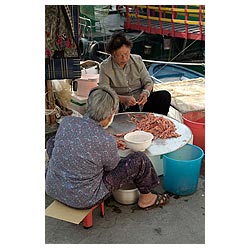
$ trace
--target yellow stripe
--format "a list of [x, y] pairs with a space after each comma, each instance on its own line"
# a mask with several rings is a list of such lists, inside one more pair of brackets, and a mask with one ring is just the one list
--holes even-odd
[[171, 13], [173, 12], [171, 10], [173, 9], [166, 7], [160, 7], [160, 10], [167, 11], [169, 11]]
[[[157, 21], [159, 20], [165, 22], [172, 22], [172, 19], [166, 18], [162, 18], [149, 16], [149, 17], [141, 15], [138, 15], [137, 17], [143, 19], [155, 20]], [[193, 21], [187, 20], [187, 21], [180, 19], [173, 19], [173, 23], [176, 23], [185, 24], [185, 23], [193, 25], [200, 25], [200, 23], [199, 21]], [[134, 14], [129, 14], [129, 16], [133, 16], [135, 17], [137, 16]], [[204, 25], [205, 27], [205, 22], [201, 22], [201, 25]]]
[[[185, 24], [186, 23], [192, 25], [200, 25], [200, 22], [198, 21], [194, 21], [186, 20], [188, 21], [177, 19], [173, 19], [173, 22], [176, 23]], [[205, 25], [205, 22], [201, 22], [202, 25]]]
[[[173, 8], [173, 9], [169, 7], [159, 7], [161, 8], [153, 6], [140, 5], [134, 6], [136, 5], [127, 5], [131, 7], [145, 8], [152, 9], [158, 11], [159, 11], [159, 9], [164, 11], [168, 11], [172, 12], [172, 10], [178, 12], [186, 12], [185, 8]], [[199, 13], [201, 11], [203, 13], [205, 13], [205, 9], [200, 9], [202, 10], [198, 9], [200, 8], [194, 9], [189, 8], [188, 10], [187, 8], [187, 12], [190, 13]], [[199, 7], [199, 5], [189, 5], [190, 8], [190, 6], [195, 7]]]

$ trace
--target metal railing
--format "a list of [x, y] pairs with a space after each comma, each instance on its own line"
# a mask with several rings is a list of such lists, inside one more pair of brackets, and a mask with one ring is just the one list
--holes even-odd
[[165, 6], [157, 5], [159, 6], [145, 5], [126, 5], [126, 19], [124, 25], [124, 29], [140, 30], [152, 34], [159, 34], [174, 37], [178, 37], [187, 39], [200, 40], [205, 40], [205, 5], [189, 5], [179, 6], [173, 5], [169, 6]]

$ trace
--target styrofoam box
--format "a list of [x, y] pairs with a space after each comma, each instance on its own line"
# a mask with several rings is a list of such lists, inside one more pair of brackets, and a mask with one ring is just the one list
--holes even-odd
[[94, 66], [86, 69], [85, 67], [82, 71], [81, 69], [81, 75], [90, 74], [98, 74], [98, 71], [97, 66]]
[[86, 106], [87, 100], [89, 98], [85, 97], [79, 96], [74, 93], [72, 93], [71, 98], [69, 105], [69, 108], [74, 110], [78, 112], [82, 115], [84, 114], [86, 110]]

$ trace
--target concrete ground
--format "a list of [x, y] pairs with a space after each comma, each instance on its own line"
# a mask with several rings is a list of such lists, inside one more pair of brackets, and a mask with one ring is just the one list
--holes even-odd
[[[104, 218], [100, 217], [98, 209], [94, 210], [93, 215], [93, 227], [89, 229], [85, 229], [81, 223], [77, 225], [49, 217], [45, 216], [45, 243], [48, 244], [151, 244], [155, 243], [168, 244], [205, 244], [205, 167], [203, 163], [197, 189], [194, 194], [187, 196], [178, 196], [172, 195], [170, 203], [162, 208], [158, 208], [147, 211], [141, 210], [134, 205], [122, 205], [118, 203], [111, 196], [105, 203], [105, 214]], [[160, 192], [164, 192], [163, 183], [163, 176], [161, 176], [161, 184], [155, 190]], [[53, 199], [46, 195], [45, 200], [45, 207], [52, 203]]]

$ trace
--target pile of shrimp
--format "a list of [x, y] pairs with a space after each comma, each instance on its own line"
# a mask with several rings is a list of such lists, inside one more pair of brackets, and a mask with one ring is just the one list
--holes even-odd
[[128, 148], [126, 142], [125, 143], [124, 139], [117, 138], [116, 141], [118, 150], [119, 149], [124, 150]]
[[[181, 135], [177, 133], [176, 134], [176, 129], [174, 123], [170, 120], [163, 118], [165, 117], [160, 116], [156, 116], [152, 113], [148, 113], [150, 114], [143, 114], [129, 115], [131, 119], [131, 121], [135, 123], [136, 125], [136, 129], [134, 130], [143, 130], [143, 131], [152, 133], [154, 135], [154, 139], [159, 139], [157, 138], [165, 139], [174, 137], [178, 137]], [[140, 118], [142, 119], [137, 119]]]
[[123, 139], [120, 138], [126, 134], [133, 131], [138, 130], [139, 130], [152, 133], [154, 136], [154, 140], [159, 138], [162, 139], [172, 138], [175, 137], [175, 138], [180, 136], [181, 135], [176, 132], [175, 133], [176, 129], [174, 123], [170, 120], [164, 118], [164, 117], [160, 116], [156, 116], [152, 113], [148, 113], [150, 114], [138, 114], [132, 115], [128, 114], [132, 122], [136, 124], [136, 128], [134, 130], [121, 134], [114, 134], [117, 138], [117, 145], [119, 149], [127, 149], [126, 144]]

